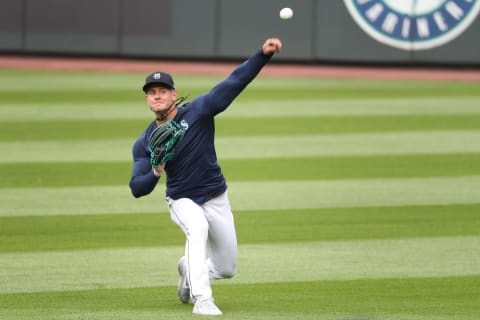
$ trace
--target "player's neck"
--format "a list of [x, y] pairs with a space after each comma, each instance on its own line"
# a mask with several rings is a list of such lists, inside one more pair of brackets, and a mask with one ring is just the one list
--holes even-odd
[[157, 125], [159, 125], [167, 121], [167, 120], [171, 120], [174, 119], [178, 111], [175, 105], [168, 112], [168, 113], [161, 116], [162, 117], [157, 116], [156, 123], [157, 121]]

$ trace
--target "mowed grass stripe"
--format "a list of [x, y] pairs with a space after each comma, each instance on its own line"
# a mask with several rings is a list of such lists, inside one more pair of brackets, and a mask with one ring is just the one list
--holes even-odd
[[23, 104], [19, 103], [5, 104], [0, 103], [0, 119], [6, 122], [10, 121], [14, 122], [33, 121], [60, 121], [58, 120], [72, 121], [113, 120], [111, 119], [122, 120], [144, 121], [147, 123], [153, 119], [152, 114], [147, 105], [142, 99], [135, 103], [128, 103], [122, 102], [114, 103], [110, 102], [100, 103], [75, 103], [75, 101], [64, 101], [53, 104]]
[[[279, 243], [309, 241], [388, 239], [480, 235], [480, 204], [467, 205], [380, 207], [329, 208], [247, 211], [234, 210], [238, 240], [240, 244]], [[2, 231], [0, 235], [0, 252], [24, 252], [110, 248], [170, 246], [180, 246], [184, 244], [184, 235], [173, 223], [168, 214], [136, 214], [126, 213], [122, 215], [99, 215], [0, 217], [0, 224]]]
[[[269, 101], [274, 97], [279, 100], [290, 99], [295, 96], [298, 104], [303, 100], [316, 99], [369, 99], [374, 98], [381, 99], [414, 98], [447, 97], [461, 95], [467, 97], [480, 97], [479, 84], [474, 82], [468, 83], [437, 82], [436, 86], [429, 82], [402, 81], [398, 82], [376, 81], [360, 87], [349, 86], [347, 83], [344, 87], [339, 83], [334, 86], [314, 87], [310, 86], [301, 88], [293, 87], [288, 84], [291, 79], [283, 79], [283, 86], [261, 87], [250, 87], [241, 94], [241, 101], [260, 101], [264, 100]], [[357, 82], [359, 80], [349, 80], [350, 84]]]
[[[0, 91], [19, 91], [24, 90], [26, 85], [40, 89], [52, 89], [56, 90], [65, 89], [73, 89], [80, 87], [85, 89], [100, 90], [104, 88], [139, 88], [147, 75], [143, 72], [116, 72], [78, 71], [44, 70], [12, 69], [0, 69]], [[459, 82], [418, 80], [383, 80], [371, 79], [367, 81], [363, 79], [343, 79], [300, 77], [274, 77], [260, 76], [255, 79], [253, 83], [256, 87], [271, 88], [289, 86], [293, 88], [305, 88], [316, 87], [325, 89], [342, 86], [351, 90], [368, 88], [382, 85], [387, 88], [414, 87], [432, 92], [440, 88], [447, 87], [451, 89], [468, 86], [473, 89], [479, 86], [475, 83], [458, 81]], [[225, 75], [197, 75], [180, 73], [175, 76], [178, 89], [191, 87], [200, 88], [209, 87], [227, 76], [228, 70]], [[132, 83], [132, 81], [140, 81], [140, 84]]]
[[[269, 101], [273, 97], [279, 100], [297, 97], [297, 101], [320, 98], [327, 99], [344, 99], [381, 98], [385, 99], [406, 98], [438, 97], [461, 96], [479, 97], [478, 84], [474, 83], [458, 83], [436, 82], [436, 86], [431, 86], [431, 83], [425, 82], [426, 86], [421, 82], [391, 82], [387, 84], [383, 82], [369, 82], [367, 86], [359, 87], [338, 84], [334, 86], [315, 86], [313, 80], [311, 86], [295, 87], [291, 86], [292, 79], [288, 78], [274, 86], [255, 86], [256, 81], [245, 90], [241, 96], [243, 101], [260, 101], [264, 100]], [[115, 87], [111, 84], [103, 87], [101, 77], [92, 76], [90, 86], [86, 87], [66, 88], [58, 89], [54, 87], [38, 89], [31, 88], [28, 95], [23, 95], [20, 102], [30, 104], [37, 103], [44, 104], [73, 101], [77, 103], [110, 103], [115, 101], [124, 102], [138, 102], [143, 100], [143, 94], [141, 88], [145, 78], [133, 80], [130, 88]], [[193, 97], [209, 91], [217, 82], [213, 82], [207, 87], [182, 87], [177, 83], [180, 94], [189, 94]], [[19, 101], [18, 90], [5, 90], [1, 91], [3, 104], [13, 104]], [[349, 83], [356, 83], [352, 79]], [[98, 87], [93, 86], [98, 83]]]
[[294, 135], [323, 134], [352, 133], [383, 133], [409, 131], [418, 131], [463, 130], [475, 130], [480, 128], [480, 115], [470, 114], [466, 115], [436, 115], [428, 116], [424, 115], [406, 116], [365, 116], [311, 117], [294, 116], [286, 118], [273, 117], [241, 119], [233, 118], [227, 118], [216, 121], [216, 128], [218, 136], [242, 136], [283, 135], [289, 134]]
[[[105, 89], [128, 90], [132, 90], [142, 92], [141, 88], [148, 73], [140, 72], [109, 72], [87, 71], [63, 71], [15, 69], [0, 69], [0, 92], [5, 91], [24, 91], [27, 86], [40, 91], [67, 90], [81, 89], [86, 90], [101, 91]], [[215, 84], [225, 77], [220, 76], [200, 75], [187, 75], [179, 74], [175, 76], [175, 82], [183, 88], [203, 89]], [[312, 83], [311, 79], [305, 78], [298, 78], [293, 85], [303, 86], [307, 86]], [[267, 81], [266, 84], [279, 86], [284, 82], [280, 79], [272, 79], [272, 82]], [[317, 83], [325, 83], [322, 79], [318, 79]]]
[[[303, 180], [319, 180], [373, 178], [457, 176], [480, 175], [480, 153], [474, 154], [407, 155], [385, 156], [355, 156], [333, 157], [246, 159], [219, 159], [222, 170], [228, 181]], [[0, 188], [25, 188], [71, 186], [92, 186], [119, 185], [126, 184], [129, 180], [132, 167], [131, 161], [119, 162], [57, 162], [37, 163], [33, 166], [29, 166], [22, 163], [0, 163]], [[81, 171], [81, 175], [75, 174]]]
[[[480, 175], [460, 177], [415, 178], [363, 179], [316, 181], [281, 181], [233, 182], [229, 183], [229, 193], [232, 206], [238, 210], [308, 209], [315, 208], [427, 205], [476, 204], [480, 202]], [[144, 213], [167, 212], [164, 201], [164, 185], [159, 184], [151, 196], [135, 199], [131, 195], [127, 184], [120, 186], [109, 186], [41, 188], [4, 188], [0, 194], [0, 216], [7, 216], [97, 214]]]
[[407, 98], [385, 99], [380, 98], [338, 99], [328, 99], [320, 96], [314, 99], [304, 100], [299, 101], [295, 99], [274, 99], [263, 101], [244, 101], [241, 97], [233, 103], [231, 107], [225, 112], [219, 115], [219, 118], [226, 118], [287, 117], [309, 116], [313, 117], [330, 116], [380, 116], [435, 115], [450, 115], [477, 114], [480, 112], [479, 103], [479, 97], [458, 96], [452, 96], [439, 98], [434, 96], [418, 98]]
[[[382, 279], [266, 283], [252, 284], [234, 284], [214, 286], [217, 302], [224, 312], [224, 318], [237, 319], [288, 320], [292, 319], [311, 320], [353, 319], [418, 320], [422, 319], [443, 320], [476, 320], [480, 311], [480, 297], [476, 289], [480, 284], [480, 276]], [[0, 295], [1, 314], [7, 319], [23, 320], [28, 319], [65, 319], [73, 317], [110, 320], [153, 319], [159, 318], [176, 320], [191, 318], [191, 305], [182, 305], [175, 296], [176, 286], [148, 287], [49, 292], [5, 294]]]
[[[38, 90], [72, 90], [78, 88], [92, 90], [101, 90], [110, 88], [125, 89], [131, 88], [140, 90], [146, 75], [144, 72], [113, 72], [75, 71], [11, 69], [0, 69], [0, 91], [24, 91], [26, 86], [32, 87]], [[411, 88], [426, 92], [435, 93], [447, 87], [450, 91], [461, 90], [473, 90], [472, 94], [477, 93], [478, 84], [473, 82], [461, 82], [416, 80], [394, 80], [358, 79], [338, 79], [303, 77], [271, 77], [261, 76], [256, 78], [250, 87], [268, 89], [288, 87], [298, 89], [321, 89], [326, 90], [337, 87], [342, 87], [349, 91], [354, 90], [360, 91], [374, 87], [383, 87], [390, 90], [403, 88], [407, 91]], [[178, 90], [195, 89], [209, 89], [228, 75], [228, 70], [225, 75], [206, 75], [176, 74], [175, 78]]]
[[[226, 137], [218, 137], [215, 142], [219, 159], [250, 159], [273, 158], [293, 158], [326, 156], [385, 155], [428, 154], [471, 153], [480, 153], [480, 130], [456, 130], [454, 131], [421, 131], [374, 133], [339, 134], [323, 135], [302, 135], [298, 136], [286, 135], [246, 137], [242, 136]], [[98, 140], [42, 141], [0, 142], [0, 148], [3, 152], [0, 156], [0, 163], [78, 162], [85, 161], [131, 161], [131, 149], [135, 139]]]
[[[469, 114], [476, 115], [480, 113], [479, 103], [480, 97], [451, 96], [439, 98], [435, 97], [384, 99], [370, 99], [366, 98], [353, 100], [349, 99], [339, 99], [331, 100], [320, 97], [314, 99], [304, 100], [298, 104], [298, 100], [286, 99], [273, 99], [265, 101], [244, 101], [240, 98], [234, 102], [228, 110], [220, 114], [217, 119], [222, 120], [226, 118], [263, 118], [318, 117], [341, 116], [349, 117], [356, 116], [419, 116], [462, 115]], [[20, 101], [9, 104], [0, 103], [0, 120], [5, 121], [43, 121], [66, 120], [74, 121], [79, 120], [124, 120], [147, 121], [153, 117], [144, 100], [140, 99], [136, 102], [75, 103], [75, 101], [64, 101], [53, 104], [25, 104]]]
[[[480, 275], [480, 237], [465, 237], [428, 238], [391, 240], [367, 240], [270, 244], [254, 244], [240, 245], [238, 262], [240, 273], [229, 283], [233, 284], [329, 280], [432, 277]], [[175, 265], [184, 250], [183, 245], [173, 247], [106, 249], [75, 251], [24, 253], [0, 253], [4, 277], [0, 278], [0, 293], [33, 292], [75, 290], [88, 290], [102, 288], [124, 288], [158, 286], [174, 286], [178, 280], [178, 275]]]
[[[377, 132], [425, 131], [442, 130], [459, 130], [480, 129], [480, 114], [467, 114], [463, 115], [442, 115], [388, 116], [320, 117], [303, 117], [299, 116], [286, 118], [225, 118], [216, 121], [216, 137], [237, 136], [260, 136], [283, 135], [288, 134], [292, 136], [315, 134], [348, 133]], [[0, 141], [86, 140], [119, 139], [133, 139], [139, 136], [152, 121], [146, 120], [91, 120], [87, 121], [75, 120], [47, 121], [14, 121], [0, 122]]]

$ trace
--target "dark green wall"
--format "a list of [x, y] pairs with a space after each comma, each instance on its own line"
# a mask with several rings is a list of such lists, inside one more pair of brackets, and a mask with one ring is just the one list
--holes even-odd
[[[0, 0], [0, 52], [75, 54], [172, 58], [244, 58], [254, 51], [268, 37], [280, 37], [286, 46], [280, 58], [289, 61], [325, 62], [402, 63], [480, 64], [480, 19], [476, 19], [466, 31], [448, 44], [430, 50], [408, 51], [394, 48], [377, 42], [356, 25], [342, 0], [127, 0]], [[279, 10], [286, 6], [292, 7], [295, 12], [294, 20], [282, 21], [278, 16]]]

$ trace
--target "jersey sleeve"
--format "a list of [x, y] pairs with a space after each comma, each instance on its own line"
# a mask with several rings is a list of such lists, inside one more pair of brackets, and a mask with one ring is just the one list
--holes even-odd
[[236, 68], [228, 77], [214, 87], [209, 93], [204, 96], [212, 114], [215, 115], [225, 110], [252, 80], [256, 77], [263, 67], [270, 59], [272, 55], [264, 55], [261, 49]]
[[129, 185], [133, 196], [137, 198], [143, 196], [150, 194], [154, 189], [158, 182], [159, 178], [154, 175], [152, 169], [150, 161], [150, 156], [145, 147], [145, 140], [143, 136], [135, 142], [132, 150], [133, 158], [133, 166], [132, 173]]

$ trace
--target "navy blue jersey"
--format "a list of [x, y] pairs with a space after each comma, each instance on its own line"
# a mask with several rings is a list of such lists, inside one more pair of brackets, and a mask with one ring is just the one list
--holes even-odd
[[[167, 175], [166, 194], [173, 199], [188, 198], [199, 204], [203, 203], [225, 192], [227, 188], [225, 180], [218, 163], [214, 143], [215, 126], [214, 121], [214, 116], [225, 110], [242, 91], [256, 76], [272, 55], [266, 55], [260, 50], [239, 66], [225, 79], [216, 85], [211, 91], [196, 98], [190, 102], [178, 108], [174, 120], [186, 130], [183, 140], [177, 149], [174, 156], [166, 163], [165, 170]], [[148, 137], [157, 125], [154, 120], [136, 141], [133, 147], [133, 156], [134, 162], [130, 186], [133, 196], [138, 197], [149, 194], [156, 186], [158, 179], [153, 173], [150, 161], [150, 154], [148, 150]]]

